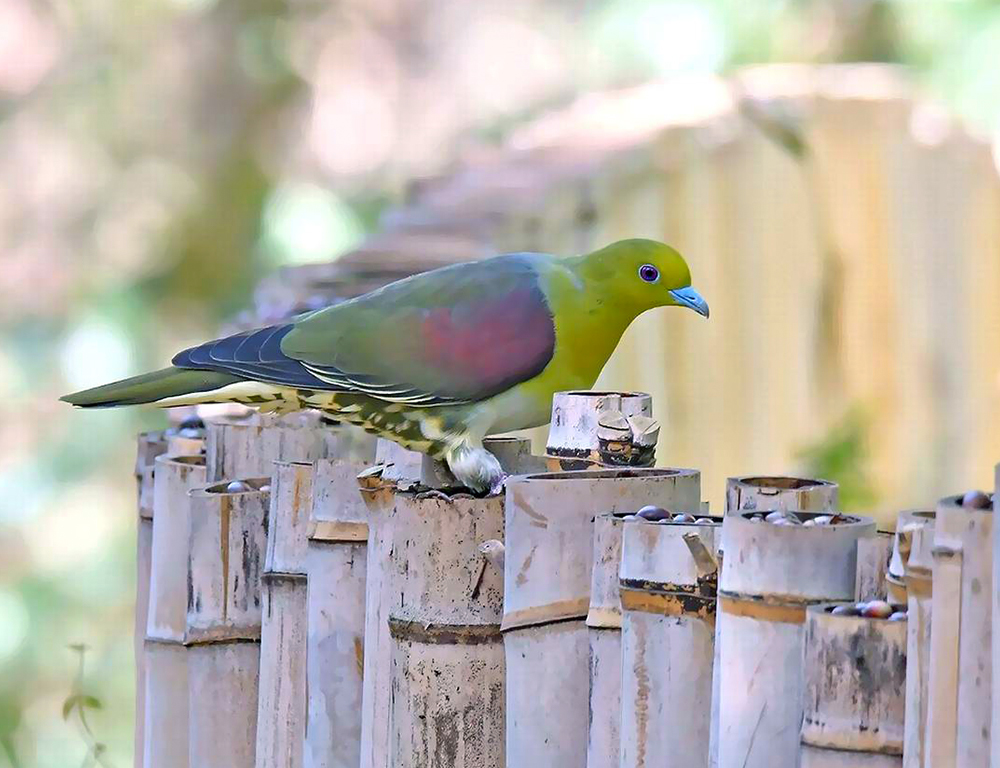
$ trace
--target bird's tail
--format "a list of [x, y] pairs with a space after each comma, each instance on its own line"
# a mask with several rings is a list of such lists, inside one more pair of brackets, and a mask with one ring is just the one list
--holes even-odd
[[168, 367], [160, 370], [64, 396], [61, 400], [82, 408], [99, 408], [156, 403], [170, 399], [170, 405], [182, 404], [185, 396], [191, 396], [191, 402], [205, 402], [205, 394], [244, 380], [236, 376], [219, 372]]

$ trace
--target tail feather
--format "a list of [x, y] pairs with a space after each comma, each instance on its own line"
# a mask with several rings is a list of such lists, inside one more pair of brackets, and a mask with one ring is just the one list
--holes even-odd
[[101, 408], [154, 403], [167, 398], [177, 397], [199, 392], [207, 392], [245, 380], [237, 376], [219, 372], [168, 367], [157, 371], [64, 396], [61, 400], [82, 408]]

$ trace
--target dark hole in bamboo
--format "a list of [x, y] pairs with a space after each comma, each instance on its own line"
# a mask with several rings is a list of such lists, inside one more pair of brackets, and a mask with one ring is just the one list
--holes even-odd
[[762, 477], [752, 477], [743, 479], [742, 482], [747, 485], [764, 488], [789, 489], [799, 489], [811, 487], [818, 487], [832, 485], [827, 481], [821, 480], [790, 477], [774, 477], [764, 476]]
[[587, 470], [567, 472], [558, 472], [530, 475], [524, 478], [529, 481], [544, 480], [566, 480], [623, 479], [661, 477], [677, 475], [682, 471], [675, 469], [608, 469], [604, 470]]
[[613, 396], [625, 398], [634, 397], [646, 397], [644, 393], [635, 392], [601, 391], [579, 390], [577, 391], [571, 391], [566, 394], [577, 396], [585, 396], [602, 397]]

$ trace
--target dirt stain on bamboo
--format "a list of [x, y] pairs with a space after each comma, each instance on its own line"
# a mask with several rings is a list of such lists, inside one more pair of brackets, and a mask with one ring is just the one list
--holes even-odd
[[636, 682], [636, 690], [634, 704], [636, 728], [636, 735], [635, 746], [636, 752], [634, 765], [638, 768], [645, 768], [646, 763], [647, 741], [649, 722], [649, 710], [650, 678], [646, 663], [646, 656], [647, 636], [646, 629], [642, 622], [635, 622], [633, 626], [635, 634], [635, 660], [633, 666], [633, 672]]

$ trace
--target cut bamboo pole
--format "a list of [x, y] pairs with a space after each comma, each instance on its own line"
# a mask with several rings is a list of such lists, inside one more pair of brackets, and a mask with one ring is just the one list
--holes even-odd
[[[723, 535], [724, 560], [720, 579], [719, 606], [720, 677], [718, 759], [720, 768], [748, 768], [797, 765], [799, 752], [799, 731], [802, 715], [802, 647], [806, 605], [812, 603], [854, 599], [858, 539], [876, 533], [872, 519], [849, 516], [844, 523], [811, 526], [772, 524], [749, 512], [728, 514]], [[796, 513], [801, 520], [816, 518], [816, 513]]]
[[655, 449], [659, 428], [652, 418], [652, 399], [644, 393], [584, 391], [557, 392], [553, 400], [552, 413], [546, 453], [551, 471], [582, 469], [601, 466], [652, 466], [655, 460]]
[[[993, 532], [993, 547], [992, 614], [993, 618], [992, 639], [992, 664], [994, 669], [1000, 670], [1000, 526], [995, 526]], [[993, 676], [991, 733], [1000, 733], [1000, 672]], [[991, 739], [991, 768], [997, 768], [1000, 764], [1000, 736], [996, 739]], [[995, 472], [994, 500], [1000, 498], [1000, 464], [996, 464]]]
[[147, 639], [182, 643], [186, 636], [187, 588], [187, 561], [191, 524], [191, 490], [205, 484], [206, 468], [204, 456], [176, 456], [164, 454], [156, 459], [153, 508], [153, 544], [151, 562], [149, 609], [145, 632]]
[[[700, 476], [697, 471], [677, 469], [608, 469], [520, 476], [508, 479], [506, 497], [504, 610], [503, 625], [507, 673], [507, 760], [511, 766], [545, 765], [554, 768], [583, 766], [587, 758], [588, 704], [590, 700], [588, 674], [589, 644], [585, 618], [589, 610], [593, 551], [591, 519], [598, 513], [633, 512], [649, 503], [676, 510], [698, 510], [700, 505]], [[552, 712], [559, 712], [559, 726], [554, 728], [550, 720]]]
[[[376, 452], [376, 466], [381, 468], [377, 476], [368, 477], [363, 492], [367, 511], [364, 519], [369, 526], [365, 573], [366, 606], [365, 611], [363, 697], [361, 735], [361, 768], [384, 768], [389, 765], [389, 719], [390, 705], [391, 639], [388, 622], [392, 586], [385, 572], [392, 546], [394, 518], [392, 514], [395, 488], [406, 489], [420, 482], [450, 483], [442, 468], [425, 461], [423, 456], [385, 440], [379, 440]], [[521, 438], [487, 438], [483, 445], [495, 453], [506, 473], [519, 472], [538, 465], [539, 459], [530, 455], [528, 441]]]
[[624, 525], [620, 577], [622, 611], [621, 768], [679, 768], [708, 765], [713, 695], [714, 631], [721, 517], [709, 523], [652, 522], [627, 520]]
[[992, 663], [991, 653], [992, 557], [993, 510], [962, 507], [960, 497], [947, 497], [939, 502], [934, 526], [931, 652], [926, 756], [934, 768], [989, 766], [990, 750]]
[[167, 450], [167, 443], [161, 431], [138, 434], [135, 470], [138, 511], [136, 549], [137, 563], [136, 586], [136, 603], [134, 621], [134, 659], [136, 679], [136, 711], [134, 737], [134, 768], [143, 768], [144, 753], [142, 747], [145, 729], [145, 704], [146, 670], [144, 643], [148, 611], [152, 551], [154, 462], [156, 458]]
[[727, 482], [726, 503], [726, 514], [743, 510], [784, 510], [814, 512], [834, 511], [838, 504], [838, 487], [836, 483], [820, 479], [774, 476], [745, 476], [729, 478]]
[[504, 764], [504, 657], [500, 630], [504, 568], [487, 555], [503, 536], [503, 496], [478, 499], [460, 493], [449, 498], [395, 491], [392, 514], [392, 541], [386, 578], [390, 584], [391, 684], [390, 766], [413, 768], [502, 768]]
[[379, 439], [376, 444], [375, 457], [375, 464], [384, 466], [380, 477], [387, 482], [394, 482], [405, 481], [416, 482], [420, 480], [423, 460], [423, 454], [406, 449], [394, 442], [384, 439]]
[[308, 588], [307, 593], [308, 632], [306, 657], [307, 723], [304, 757], [305, 768], [357, 768], [360, 764], [365, 625], [368, 512], [359, 490], [357, 476], [366, 466], [364, 462], [324, 459], [316, 463], [307, 557]]
[[[878, 599], [885, 600], [887, 595], [887, 567], [893, 550], [894, 536], [892, 532], [879, 531], [873, 536], [859, 539], [858, 544], [855, 600], [860, 602]], [[899, 604], [905, 604], [904, 600]]]
[[593, 532], [593, 560], [589, 608], [586, 619], [589, 645], [590, 710], [591, 714], [588, 732], [587, 753], [587, 768], [618, 768], [621, 712], [622, 668], [622, 616], [618, 585], [618, 575], [621, 558], [623, 518], [627, 512], [602, 514], [595, 518]]
[[227, 482], [191, 490], [191, 529], [190, 533], [186, 641], [189, 645], [189, 768], [253, 768], [255, 755], [262, 606], [260, 577], [266, 549], [266, 528], [270, 493], [260, 489], [270, 484], [270, 477], [241, 480], [240, 491]]
[[307, 608], [306, 554], [310, 510], [312, 505], [314, 466], [310, 463], [275, 461], [273, 470], [268, 518], [267, 546], [262, 577], [262, 611], [256, 764], [257, 768], [301, 768], [303, 764], [303, 744], [306, 734], [306, 700]]
[[252, 415], [242, 418], [229, 417], [210, 420], [206, 423], [206, 451], [209, 483], [237, 477], [253, 477], [270, 475], [272, 462], [278, 460], [307, 462], [326, 457], [350, 459], [370, 455], [373, 449], [374, 438], [355, 428], [345, 425], [331, 425], [315, 412], [293, 413], [280, 418]]
[[[361, 494], [365, 504], [368, 527], [365, 570], [365, 596], [363, 650], [363, 666], [360, 753], [360, 768], [389, 768], [390, 745], [391, 675], [391, 641], [388, 619], [392, 596], [388, 591], [391, 582], [387, 577], [386, 567], [392, 546], [392, 521], [393, 493], [398, 484], [407, 487], [418, 482], [410, 477], [384, 481], [378, 474], [365, 474], [362, 481]], [[409, 462], [406, 466], [397, 464], [394, 470], [412, 473], [413, 467]], [[386, 470], [393, 469], [392, 465], [376, 464]]]
[[187, 558], [190, 524], [190, 489], [205, 483], [205, 461], [203, 456], [179, 456], [161, 455], [156, 459], [153, 500], [154, 511], [150, 579], [150, 595], [144, 647], [146, 676], [143, 686], [145, 720], [143, 739], [136, 749], [144, 752], [143, 764], [147, 768], [182, 768], [188, 764], [189, 707], [187, 652], [182, 644], [185, 638], [187, 583]]
[[835, 605], [818, 605], [807, 608], [803, 664], [804, 682], [804, 710], [801, 734], [801, 768], [848, 768], [861, 765], [877, 768], [897, 768], [902, 765], [907, 634], [906, 622], [832, 614]]
[[929, 510], [914, 510], [901, 512], [897, 521], [896, 543], [892, 558], [900, 557], [903, 571], [902, 584], [907, 606], [907, 660], [903, 760], [904, 768], [923, 768], [925, 764], [925, 751], [928, 710], [928, 682], [930, 661], [933, 548], [935, 511]]

